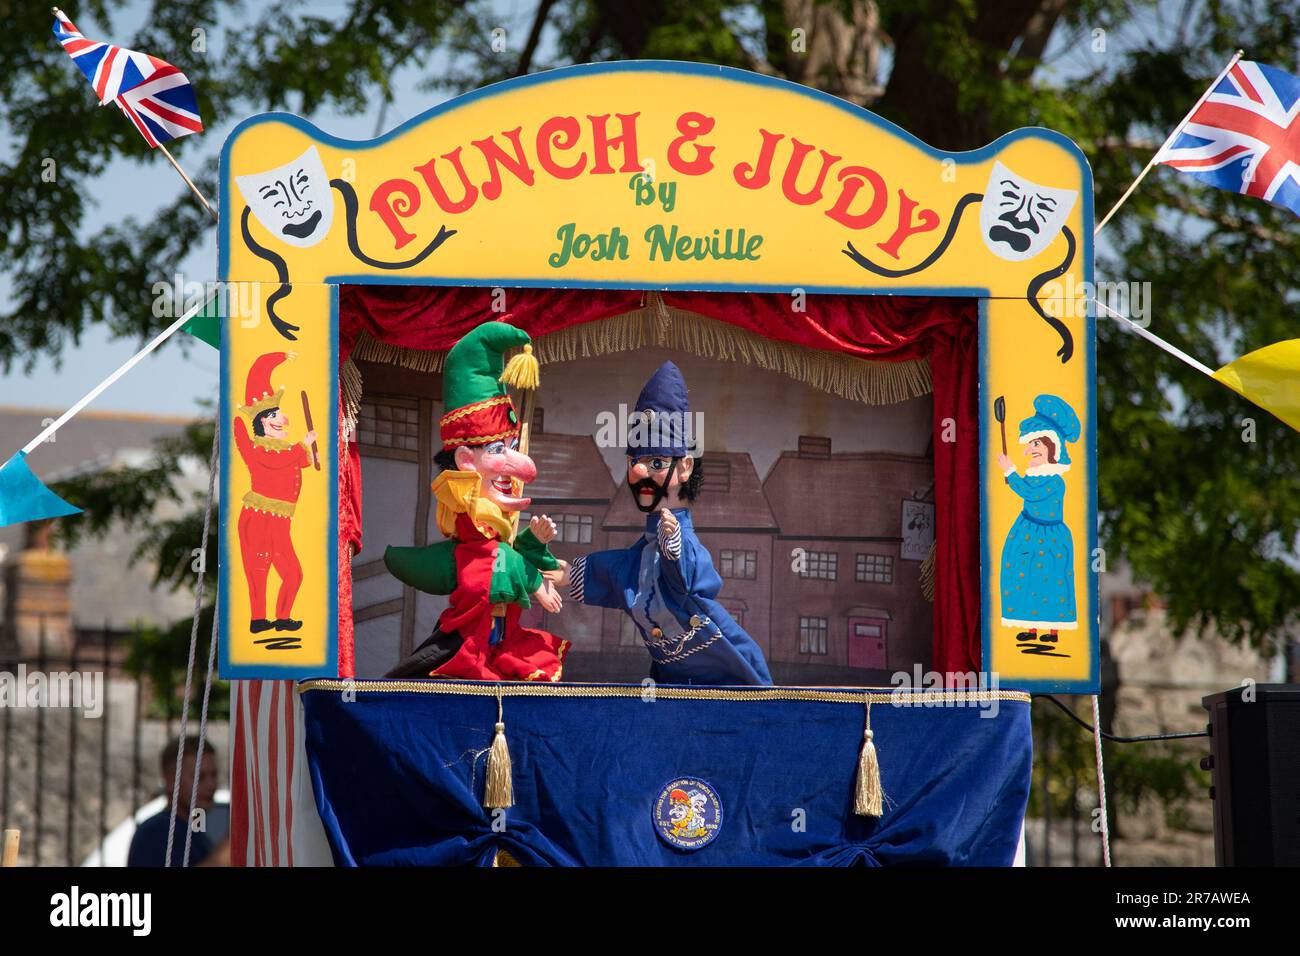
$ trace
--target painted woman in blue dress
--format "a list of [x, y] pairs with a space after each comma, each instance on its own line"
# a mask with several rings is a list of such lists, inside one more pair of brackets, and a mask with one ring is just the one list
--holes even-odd
[[1023, 500], [1023, 508], [1010, 529], [1000, 557], [1001, 625], [1020, 629], [1016, 639], [1023, 642], [1041, 641], [1055, 645], [1061, 630], [1077, 630], [1078, 623], [1075, 598], [1074, 547], [1071, 532], [1064, 519], [1065, 478], [1071, 463], [1066, 443], [1078, 442], [1081, 432], [1080, 421], [1070, 405], [1055, 395], [1039, 395], [1034, 401], [1035, 414], [1020, 423], [1020, 444], [1025, 446], [1027, 465], [1023, 477], [1005, 452], [997, 460], [1011, 490]]

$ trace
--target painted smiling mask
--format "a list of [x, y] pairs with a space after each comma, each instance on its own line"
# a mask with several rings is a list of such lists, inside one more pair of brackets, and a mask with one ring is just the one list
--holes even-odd
[[263, 172], [236, 177], [237, 184], [252, 213], [263, 227], [280, 240], [291, 245], [303, 248], [314, 246], [327, 235], [332, 224], [334, 208], [329, 179], [318, 151], [313, 145], [293, 161]]

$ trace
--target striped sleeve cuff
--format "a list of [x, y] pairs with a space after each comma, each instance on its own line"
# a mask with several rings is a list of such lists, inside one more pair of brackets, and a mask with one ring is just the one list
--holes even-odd
[[569, 570], [570, 580], [569, 592], [571, 599], [579, 603], [584, 603], [585, 568], [586, 556], [581, 556], [576, 558], [571, 562]]
[[670, 560], [676, 561], [680, 558], [681, 550], [681, 532], [680, 525], [676, 526], [671, 534], [666, 533], [664, 524], [661, 519], [659, 526], [659, 545], [661, 553]]

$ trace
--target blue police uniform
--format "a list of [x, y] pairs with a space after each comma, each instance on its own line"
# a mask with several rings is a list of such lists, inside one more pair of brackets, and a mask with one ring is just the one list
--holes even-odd
[[673, 509], [679, 528], [673, 536], [660, 534], [660, 512], [647, 515], [645, 533], [630, 548], [597, 552], [574, 560], [570, 572], [570, 596], [583, 604], [624, 610], [632, 618], [652, 659], [651, 678], [663, 683], [771, 685], [772, 681], [761, 649], [715, 599], [723, 584], [708, 553], [695, 535], [689, 509]]
[[[570, 596], [579, 603], [622, 610], [630, 615], [652, 659], [651, 677], [663, 683], [771, 685], [772, 681], [761, 649], [716, 600], [723, 583], [708, 553], [695, 535], [689, 509], [673, 508], [678, 526], [670, 532], [664, 527], [658, 509], [647, 514], [644, 534], [627, 549], [597, 552], [574, 560], [570, 570]], [[635, 409], [645, 429], [630, 429], [627, 454], [634, 457], [658, 456], [676, 459], [691, 455], [687, 442], [690, 410], [685, 381], [674, 363], [666, 362], [644, 386]]]

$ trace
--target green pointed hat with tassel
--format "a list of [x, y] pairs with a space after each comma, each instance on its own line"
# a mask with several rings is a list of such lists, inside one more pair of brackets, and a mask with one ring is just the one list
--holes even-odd
[[[479, 326], [465, 336], [448, 352], [444, 367], [444, 403], [446, 411], [440, 422], [441, 437], [444, 447], [453, 448], [462, 445], [480, 445], [518, 435], [518, 418], [506, 388], [536, 388], [539, 382], [539, 369], [528, 334], [520, 329], [501, 321], [490, 321]], [[522, 346], [523, 350], [506, 364], [504, 354], [507, 350]]]

